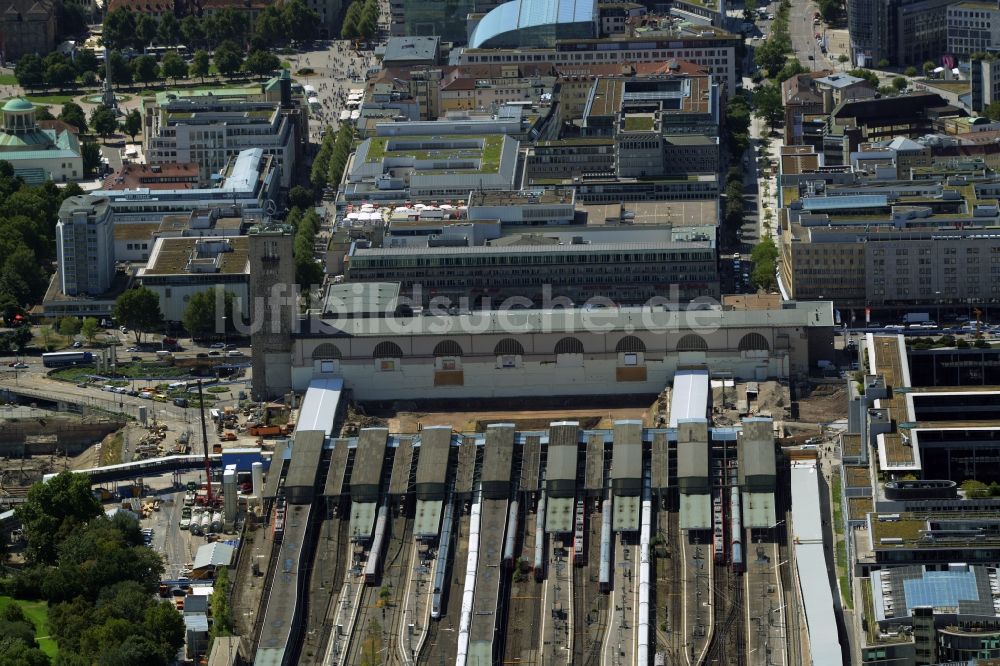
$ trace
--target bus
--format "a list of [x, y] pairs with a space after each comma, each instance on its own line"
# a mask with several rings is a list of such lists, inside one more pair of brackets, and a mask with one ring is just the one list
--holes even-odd
[[42, 358], [43, 366], [49, 368], [54, 368], [81, 365], [88, 365], [94, 363], [94, 357], [91, 351], [74, 351], [70, 352], [63, 352], [43, 353]]

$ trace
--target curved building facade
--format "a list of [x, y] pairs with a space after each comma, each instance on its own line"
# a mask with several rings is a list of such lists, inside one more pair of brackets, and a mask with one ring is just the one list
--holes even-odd
[[558, 39], [589, 39], [597, 37], [598, 3], [594, 0], [512, 0], [494, 8], [482, 18], [472, 31], [468, 45], [473, 48], [526, 48], [553, 47]]

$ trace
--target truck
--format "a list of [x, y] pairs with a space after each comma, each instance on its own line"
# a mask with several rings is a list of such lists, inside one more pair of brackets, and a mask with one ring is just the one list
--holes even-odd
[[910, 312], [904, 314], [902, 320], [904, 324], [925, 324], [931, 322], [930, 314], [925, 312]]

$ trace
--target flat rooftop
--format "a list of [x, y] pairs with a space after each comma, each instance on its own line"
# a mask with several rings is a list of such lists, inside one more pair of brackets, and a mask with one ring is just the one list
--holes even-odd
[[292, 441], [292, 452], [285, 483], [286, 488], [302, 488], [314, 486], [325, 439], [326, 433], [320, 430], [297, 430]]
[[[141, 270], [140, 277], [148, 277], [154, 275], [203, 275], [207, 277], [218, 275], [249, 274], [249, 239], [245, 236], [228, 236], [216, 238], [159, 238], [154, 245], [146, 268]], [[188, 269], [194, 259], [194, 264], [216, 260], [215, 270]], [[226, 250], [217, 252], [200, 252], [196, 254], [196, 248], [220, 248], [225, 246]]]
[[490, 483], [506, 484], [510, 482], [512, 467], [513, 448], [515, 429], [513, 425], [505, 425], [495, 424], [487, 427], [485, 449], [483, 457], [481, 479], [483, 484]]
[[452, 436], [452, 428], [448, 426], [435, 426], [424, 428], [421, 432], [419, 454], [416, 473], [416, 482], [418, 486], [424, 484], [444, 484], [447, 475]]
[[381, 481], [383, 464], [388, 436], [388, 430], [384, 428], [365, 428], [360, 431], [359, 440], [350, 481], [352, 489], [362, 487], [378, 487]]
[[469, 207], [480, 206], [513, 206], [536, 205], [570, 204], [574, 202], [574, 189], [542, 189], [540, 190], [503, 191], [481, 191], [475, 190], [471, 192], [468, 202]]

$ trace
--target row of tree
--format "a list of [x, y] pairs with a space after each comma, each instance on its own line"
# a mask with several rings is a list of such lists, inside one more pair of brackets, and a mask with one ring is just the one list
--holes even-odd
[[753, 265], [751, 276], [751, 281], [760, 288], [771, 291], [777, 288], [776, 272], [779, 253], [772, 237], [768, 235], [755, 245], [751, 253], [751, 261]]
[[295, 231], [293, 256], [295, 264], [296, 282], [302, 290], [308, 290], [311, 286], [320, 284], [323, 279], [323, 266], [315, 260], [315, 239], [320, 229], [321, 221], [313, 206], [309, 208], [304, 212], [298, 208], [293, 208], [289, 213], [286, 219], [286, 223], [291, 225]]
[[353, 130], [349, 124], [343, 123], [335, 135], [328, 126], [319, 151], [311, 166], [310, 180], [316, 190], [320, 191], [328, 187], [333, 188], [338, 188], [349, 157], [353, 148], [354, 139]]
[[[7, 592], [20, 599], [41, 599], [49, 602], [49, 627], [60, 649], [59, 665], [73, 666], [150, 664], [159, 666], [171, 663], [183, 643], [184, 621], [169, 601], [157, 601], [154, 595], [164, 568], [160, 555], [144, 545], [137, 519], [122, 512], [110, 519], [104, 516], [101, 505], [92, 495], [88, 476], [63, 472], [47, 482], [32, 486], [26, 502], [17, 508], [17, 518], [23, 527], [27, 543], [25, 567], [4, 583]], [[3, 663], [46, 664], [22, 636], [20, 653], [30, 655], [30, 660]]]
[[13, 72], [19, 84], [26, 89], [45, 87], [62, 89], [76, 84], [78, 80], [85, 85], [93, 85], [97, 80], [101, 66], [95, 54], [88, 49], [80, 49], [72, 60], [60, 52], [51, 52], [44, 57], [34, 54], [26, 54], [17, 61]]
[[357, 38], [368, 39], [377, 34], [378, 28], [379, 8], [377, 0], [353, 0], [348, 7], [341, 30], [341, 38], [346, 39], [353, 39]]
[[252, 50], [266, 50], [293, 40], [308, 40], [313, 38], [319, 25], [319, 15], [301, 0], [292, 0], [281, 4], [267, 6], [257, 18], [251, 31], [246, 13], [231, 6], [206, 16], [187, 15], [180, 21], [171, 13], [164, 14], [161, 19], [148, 14], [137, 15], [126, 8], [119, 8], [108, 13], [104, 21], [102, 37], [104, 45], [110, 49], [122, 50], [132, 48], [140, 51], [154, 44], [167, 47], [183, 44], [190, 48], [214, 49], [226, 41], [233, 41]]

